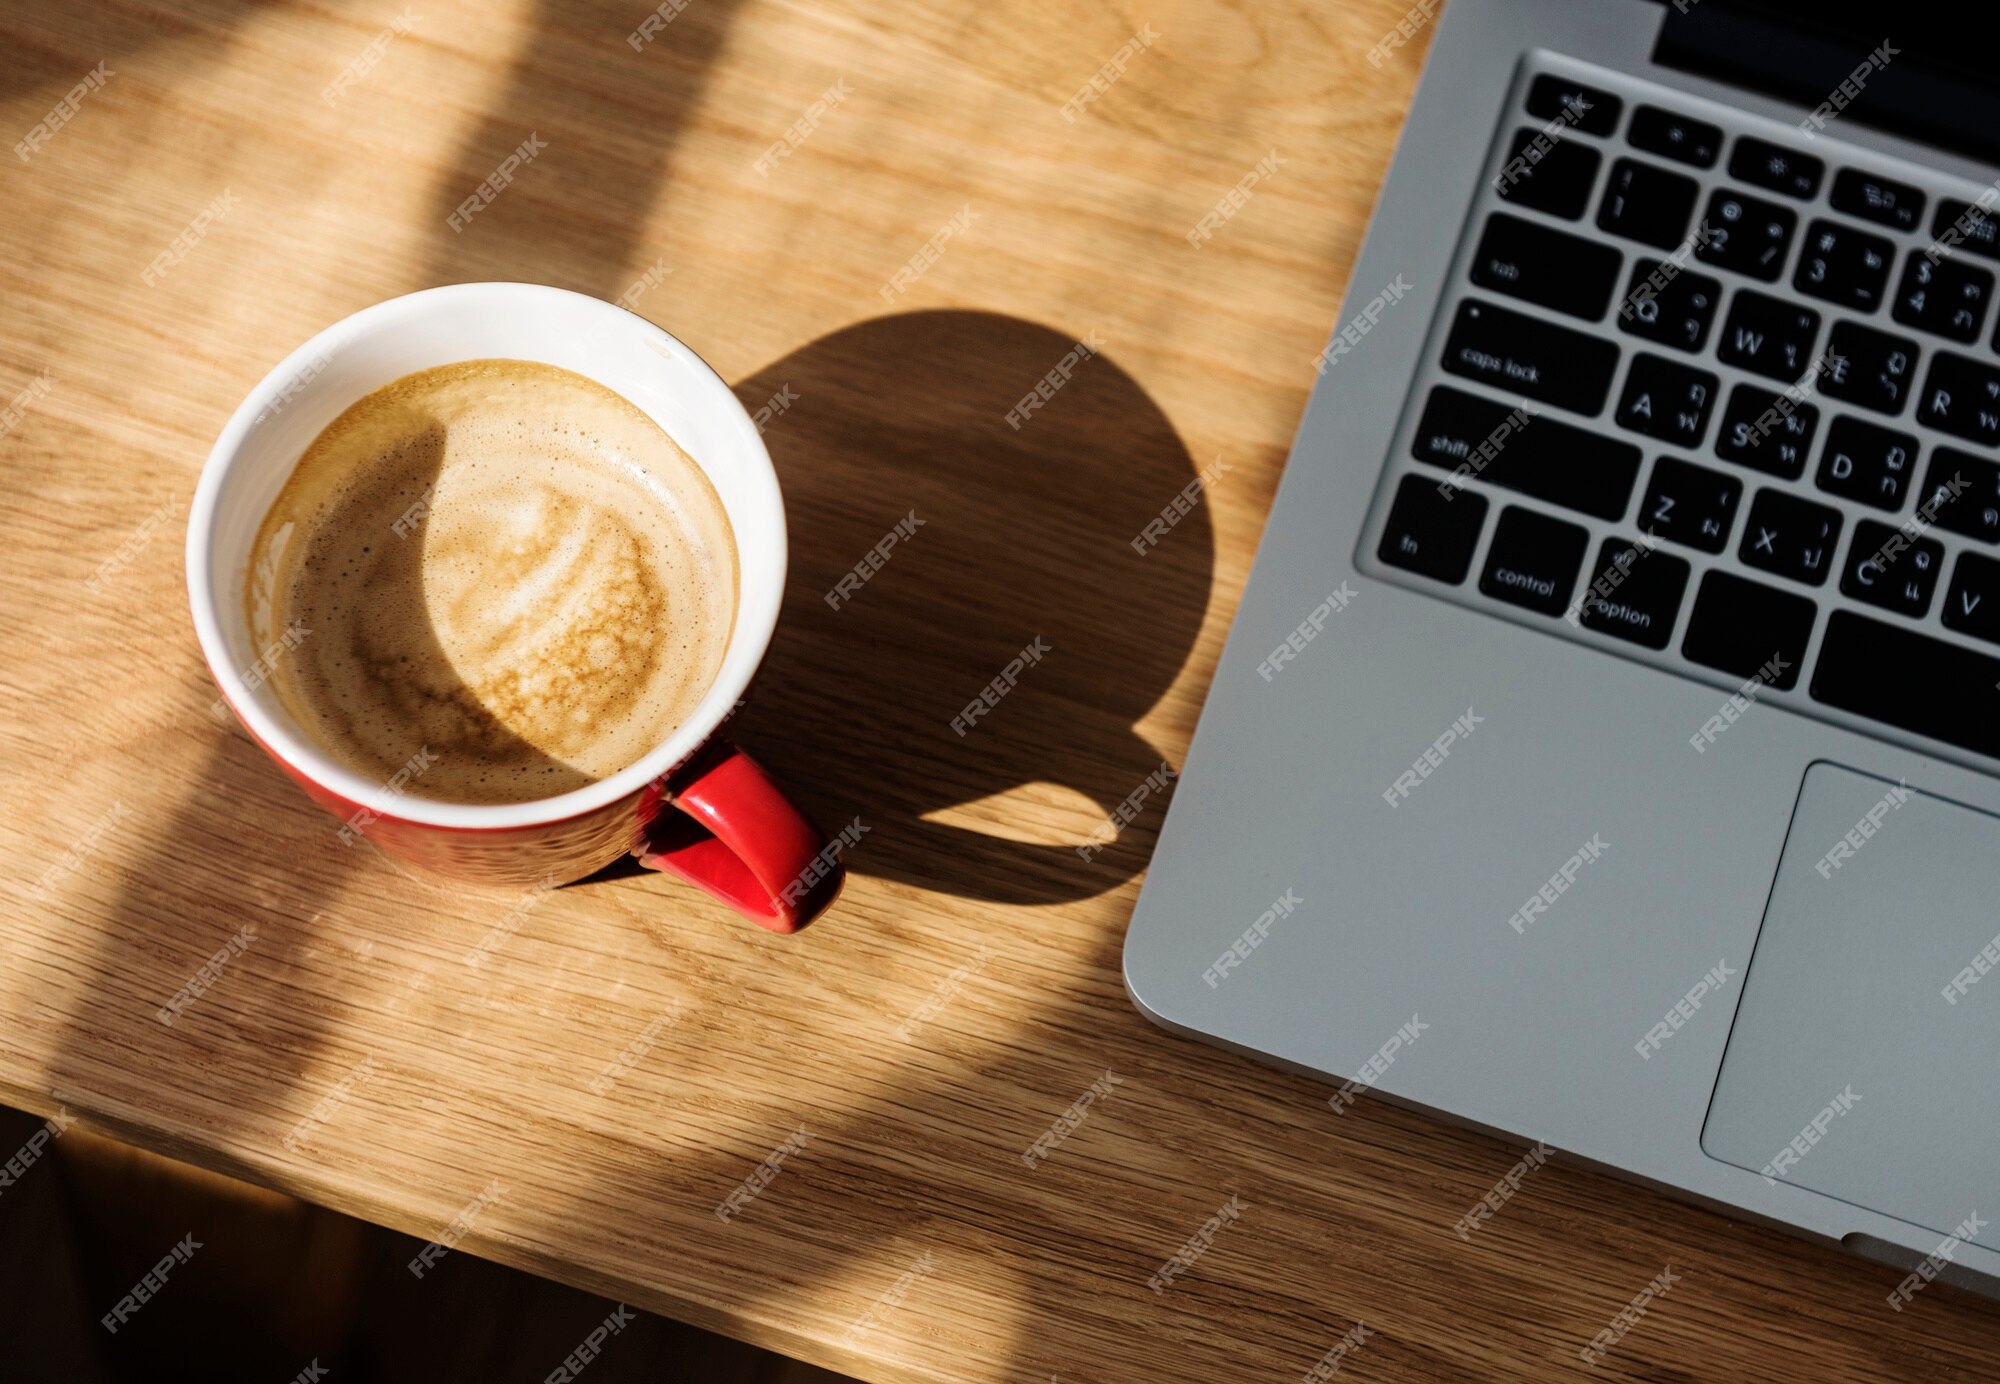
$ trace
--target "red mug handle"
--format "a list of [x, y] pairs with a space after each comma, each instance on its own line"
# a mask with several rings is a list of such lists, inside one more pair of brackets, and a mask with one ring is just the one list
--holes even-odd
[[668, 808], [653, 821], [646, 846], [638, 853], [641, 864], [674, 875], [717, 898], [761, 926], [778, 933], [795, 933], [823, 913], [839, 893], [846, 875], [837, 850], [753, 759], [727, 740], [719, 738], [667, 782], [664, 797]]

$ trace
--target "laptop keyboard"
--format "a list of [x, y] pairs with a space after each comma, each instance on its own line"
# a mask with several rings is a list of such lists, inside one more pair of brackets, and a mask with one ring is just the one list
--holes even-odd
[[1981, 450], [2000, 446], [2000, 340], [1988, 311], [2000, 262], [2000, 230], [1966, 182], [1606, 72], [1585, 81], [1550, 71], [1524, 71], [1472, 214], [1363, 544], [1368, 570], [1549, 631], [1730, 687], [1756, 677], [1789, 706], [1855, 727], [2000, 757], [2000, 460]]

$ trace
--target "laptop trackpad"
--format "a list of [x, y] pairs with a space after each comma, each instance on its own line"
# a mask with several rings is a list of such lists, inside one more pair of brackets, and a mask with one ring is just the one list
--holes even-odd
[[2000, 817], [1822, 762], [1808, 768], [1701, 1140], [1711, 1156], [1947, 1235], [1971, 1213], [2000, 1206], [2000, 1104], [1993, 1096], [2000, 1030]]

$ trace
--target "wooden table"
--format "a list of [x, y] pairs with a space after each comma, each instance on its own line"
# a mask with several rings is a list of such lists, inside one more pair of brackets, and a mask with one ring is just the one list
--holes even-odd
[[[1157, 802], [1090, 864], [1074, 851], [1151, 772], [1180, 762], [1416, 74], [1422, 37], [1377, 68], [1365, 55], [1405, 15], [1403, 0], [1270, 4], [671, 0], [646, 32], [642, 0], [104, 0], [0, 5], [0, 131], [23, 142], [81, 84], [74, 109], [0, 168], [0, 404], [27, 391], [0, 444], [0, 881], [0, 1098], [387, 1224], [494, 1258], [873, 1380], [1297, 1380], [1362, 1321], [1342, 1371], [1374, 1379], [1558, 1376], [1664, 1266], [1680, 1278], [1596, 1370], [1649, 1379], [1991, 1376], [2000, 1334], [1991, 1308], [1936, 1287], [1898, 1316], [1883, 1301], [1901, 1275], [1553, 1163], [1466, 1245], [1451, 1227], [1518, 1159], [1515, 1149], [1368, 1101], [1336, 1119], [1321, 1087], [1161, 1034], [1125, 1001], [1120, 941], [1159, 818]], [[762, 934], [673, 882], [617, 873], [536, 901], [419, 878], [369, 849], [350, 849], [234, 725], [219, 722], [186, 614], [181, 549], [187, 499], [210, 441], [245, 390], [301, 338], [364, 304], [443, 281], [529, 279], [620, 297], [702, 350], [753, 408], [790, 393], [768, 430], [795, 526], [790, 605], [742, 736], [825, 822], [866, 825], [840, 908], [798, 939]], [[1053, 652], [967, 736], [947, 724], [1019, 648], [1039, 636]], [[912, 509], [925, 524], [841, 610], [821, 597]], [[1102, 348], [1019, 430], [1004, 418], [1079, 338]], [[1247, 1208], [1163, 1294], [1147, 1280], [1233, 1196]], [[547, 146], [460, 232], [446, 218], [531, 135]], [[1211, 493], [1142, 557], [1130, 543], [1204, 469]], [[1273, 152], [1247, 201], [1196, 245], [1188, 233]], [[1100, 1094], [1045, 1161], [1022, 1155], [1097, 1083]], [[213, 979], [170, 1027], [156, 1015], [220, 951]], [[1100, 69], [1119, 79], [1063, 113]]]

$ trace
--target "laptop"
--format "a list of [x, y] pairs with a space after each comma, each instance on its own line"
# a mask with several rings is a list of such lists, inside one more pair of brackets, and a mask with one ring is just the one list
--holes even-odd
[[1290, 461], [1128, 932], [1124, 975], [1136, 1005], [1164, 1027], [1331, 1083], [1317, 1117], [1331, 1124], [1372, 1100], [1397, 1102], [1882, 1260], [1892, 1299], [1941, 1277], [2000, 1294], [2000, 1103], [1992, 1095], [2000, 1048], [2000, 334], [2000, 81], [1956, 11], [1930, 4], [1786, 7], [1707, 0], [1456, 0], [1417, 7], [1370, 55], [1380, 59], [1433, 23], [1428, 61], [1330, 342]]

